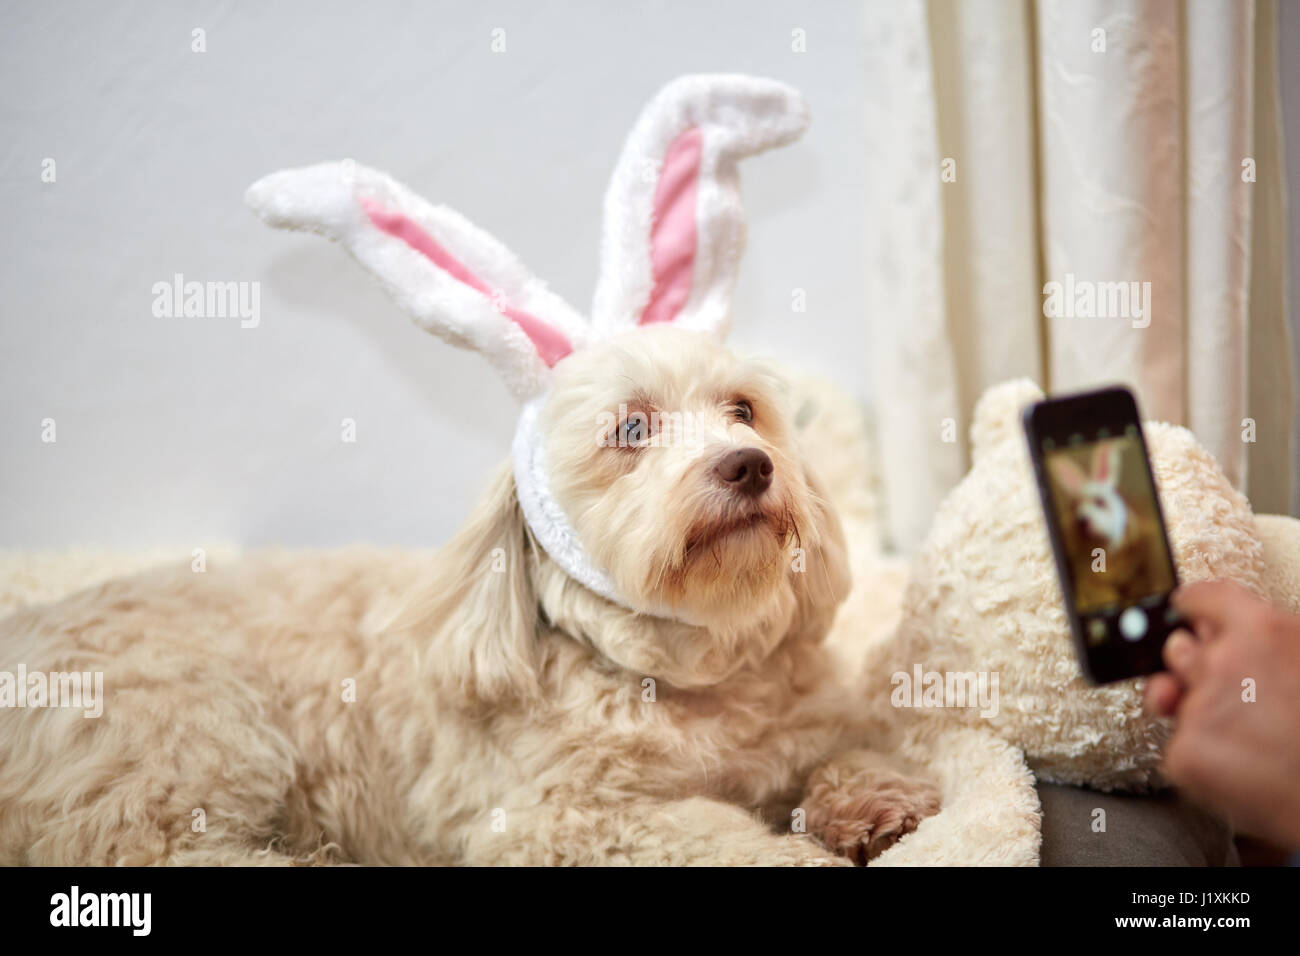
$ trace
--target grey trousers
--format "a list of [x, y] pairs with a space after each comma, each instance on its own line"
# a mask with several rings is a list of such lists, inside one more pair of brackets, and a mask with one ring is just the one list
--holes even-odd
[[1041, 860], [1042, 866], [1236, 866], [1240, 864], [1229, 825], [1169, 790], [1146, 796], [1109, 794], [1078, 787], [1039, 783], [1038, 790], [1043, 810], [1043, 834]]

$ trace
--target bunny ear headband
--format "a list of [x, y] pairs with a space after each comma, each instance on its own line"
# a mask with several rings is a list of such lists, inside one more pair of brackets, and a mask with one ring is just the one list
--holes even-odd
[[610, 600], [637, 611], [672, 616], [661, 609], [638, 607], [619, 595], [608, 575], [590, 562], [562, 509], [550, 494], [537, 419], [558, 361], [593, 342], [638, 326], [665, 322], [726, 337], [731, 297], [746, 237], [737, 166], [740, 159], [795, 140], [808, 123], [803, 97], [782, 83], [740, 75], [691, 75], [670, 82], [645, 107], [624, 145], [605, 196], [600, 271], [589, 321], [532, 275], [506, 247], [448, 207], [432, 205], [383, 173], [346, 160], [275, 172], [253, 184], [245, 202], [272, 226], [318, 232], [338, 242], [382, 283], [397, 304], [421, 327], [456, 345], [483, 353], [524, 406], [513, 445], [516, 489], [524, 517], [541, 546], [574, 579]]

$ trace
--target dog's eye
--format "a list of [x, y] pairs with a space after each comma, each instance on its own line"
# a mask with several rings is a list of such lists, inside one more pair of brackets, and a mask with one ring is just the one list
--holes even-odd
[[618, 437], [617, 446], [622, 447], [638, 448], [649, 444], [654, 432], [652, 418], [642, 412], [634, 412], [618, 426]]
[[745, 400], [738, 400], [733, 407], [733, 412], [738, 421], [749, 424], [753, 422], [753, 410], [751, 404]]

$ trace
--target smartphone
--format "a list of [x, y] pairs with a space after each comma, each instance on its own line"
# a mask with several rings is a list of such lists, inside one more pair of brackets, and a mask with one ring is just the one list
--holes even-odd
[[1127, 388], [1115, 387], [1045, 400], [1026, 408], [1023, 420], [1050, 539], [1083, 673], [1094, 685], [1162, 671], [1161, 651], [1168, 634], [1186, 624], [1170, 605], [1170, 595], [1179, 582], [1156, 492], [1135, 398]]

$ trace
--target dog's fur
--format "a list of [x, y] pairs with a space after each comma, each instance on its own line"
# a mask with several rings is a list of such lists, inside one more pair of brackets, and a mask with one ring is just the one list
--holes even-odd
[[[532, 540], [516, 502], [511, 469], [503, 468], [464, 528], [433, 560], [270, 554], [226, 572], [163, 571], [114, 581], [0, 622], [0, 667], [33, 671], [104, 671], [106, 701], [101, 719], [66, 709], [0, 709], [0, 862], [31, 864], [484, 863], [831, 863], [873, 856], [938, 808], [937, 791], [864, 750], [853, 701], [821, 642], [849, 583], [839, 522], [801, 460], [776, 380], [702, 334], [666, 327], [627, 334], [562, 361], [543, 418], [553, 490], [592, 556], [635, 601], [673, 608], [688, 624], [631, 612], [586, 590], [562, 572]], [[606, 448], [596, 423], [621, 406], [692, 414], [701, 442]], [[757, 500], [736, 495], [712, 471], [720, 453], [749, 445], [765, 451], [775, 466], [772, 486]], [[740, 420], [740, 400], [752, 404], [752, 424]]]

